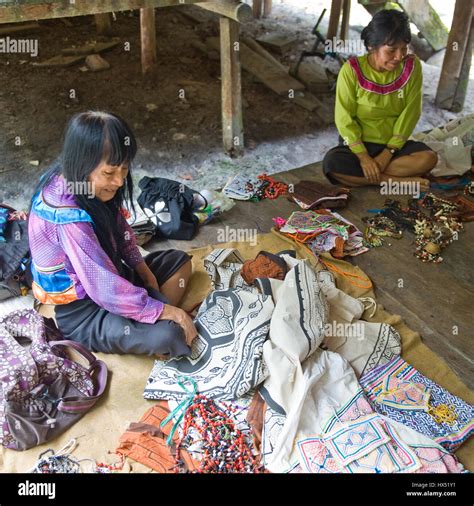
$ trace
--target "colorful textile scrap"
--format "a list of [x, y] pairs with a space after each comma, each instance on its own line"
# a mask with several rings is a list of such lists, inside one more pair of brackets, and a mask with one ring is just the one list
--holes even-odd
[[372, 401], [377, 412], [381, 413], [393, 419], [426, 435], [450, 451], [454, 451], [474, 433], [474, 407], [449, 392], [426, 377], [400, 357], [370, 371], [361, 378], [360, 382], [370, 400]]
[[293, 212], [285, 223], [278, 229], [281, 233], [286, 235], [298, 242], [304, 242], [317, 255], [324, 252], [330, 252], [334, 257], [339, 258], [346, 256], [356, 256], [369, 250], [363, 244], [363, 234], [350, 222], [337, 213], [328, 209], [320, 209], [316, 211], [308, 211], [304, 212], [300, 211]]

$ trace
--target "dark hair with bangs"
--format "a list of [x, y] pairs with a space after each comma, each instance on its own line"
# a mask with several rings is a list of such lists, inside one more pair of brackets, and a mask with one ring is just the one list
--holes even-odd
[[408, 16], [403, 12], [391, 9], [389, 10], [385, 9], [376, 13], [368, 25], [361, 31], [361, 37], [367, 50], [371, 47], [373, 49], [377, 49], [384, 45], [392, 45], [401, 42], [410, 43], [411, 39], [411, 34], [409, 20]]
[[[67, 182], [82, 183], [86, 185], [89, 174], [103, 161], [112, 166], [120, 166], [128, 163], [129, 170], [123, 186], [118, 189], [113, 199], [107, 202], [102, 202], [94, 196], [75, 192], [74, 197], [78, 206], [86, 211], [91, 216], [97, 237], [101, 245], [121, 274], [123, 274], [120, 251], [120, 247], [125, 239], [119, 232], [117, 226], [118, 213], [124, 205], [134, 213], [133, 198], [133, 185], [131, 173], [131, 165], [137, 151], [137, 146], [135, 136], [125, 121], [118, 116], [110, 113], [94, 111], [90, 111], [74, 115], [66, 127], [61, 155], [42, 177], [33, 195], [35, 195], [45, 187], [54, 176], [62, 174]], [[111, 239], [113, 238], [118, 247], [114, 248]]]

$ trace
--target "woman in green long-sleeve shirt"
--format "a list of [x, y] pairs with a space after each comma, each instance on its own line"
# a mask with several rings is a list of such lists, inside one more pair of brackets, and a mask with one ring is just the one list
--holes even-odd
[[422, 108], [422, 68], [417, 56], [407, 53], [407, 45], [411, 39], [408, 17], [404, 13], [394, 10], [382, 10], [375, 15], [370, 23], [362, 32], [361, 37], [368, 51], [364, 56], [350, 58], [342, 67], [338, 77], [336, 95], [335, 120], [340, 136], [339, 145], [328, 152], [323, 161], [323, 171], [331, 182], [354, 186], [377, 185], [390, 179], [395, 182], [410, 181], [419, 183], [421, 191], [429, 189], [429, 182], [424, 176], [433, 169], [437, 162], [437, 154], [423, 143], [408, 140], [418, 122]]

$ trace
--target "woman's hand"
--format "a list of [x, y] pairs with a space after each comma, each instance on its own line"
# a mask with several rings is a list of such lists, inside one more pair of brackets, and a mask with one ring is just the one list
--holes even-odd
[[378, 165], [381, 173], [383, 173], [389, 164], [392, 158], [392, 154], [387, 148], [383, 149], [381, 153], [374, 157], [374, 159]]
[[180, 325], [183, 329], [185, 336], [186, 342], [190, 347], [193, 340], [197, 335], [198, 333], [194, 324], [190, 316], [183, 310], [179, 308], [172, 306], [166, 303], [158, 320], [171, 320], [175, 322]]
[[360, 161], [361, 167], [365, 177], [370, 183], [375, 184], [380, 183], [380, 177], [381, 173], [380, 168], [378, 164], [375, 159], [370, 156], [366, 151], [365, 153], [361, 153], [357, 155]]

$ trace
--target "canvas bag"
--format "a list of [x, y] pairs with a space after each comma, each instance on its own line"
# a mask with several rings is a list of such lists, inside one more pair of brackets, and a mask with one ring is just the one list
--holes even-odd
[[[165, 238], [183, 240], [191, 240], [195, 235], [199, 226], [199, 218], [192, 213], [195, 209], [195, 196], [200, 194], [185, 185], [169, 179], [163, 178], [152, 178], [145, 176], [139, 182], [139, 187], [142, 191], [137, 200], [144, 213], [150, 218], [156, 229], [156, 236], [159, 238]], [[206, 198], [202, 197], [207, 204]]]
[[[0, 319], [0, 442], [4, 447], [16, 450], [26, 450], [43, 443], [59, 435], [81, 418], [96, 402], [103, 393], [106, 385], [107, 371], [106, 365], [78, 343], [61, 339], [61, 335], [51, 319], [44, 319], [33, 309], [15, 311]], [[89, 363], [86, 367], [69, 358], [65, 351], [67, 347], [75, 349]]]

